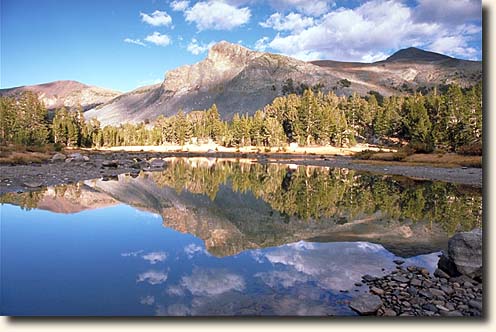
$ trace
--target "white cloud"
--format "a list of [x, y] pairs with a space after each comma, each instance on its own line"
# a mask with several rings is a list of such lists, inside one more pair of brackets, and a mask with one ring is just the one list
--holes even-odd
[[196, 3], [194, 6], [185, 11], [185, 18], [187, 22], [195, 22], [197, 29], [201, 31], [210, 29], [215, 30], [229, 30], [242, 25], [248, 22], [251, 16], [250, 10], [248, 7], [238, 8], [227, 3], [211, 0]]
[[282, 271], [275, 270], [268, 272], [262, 272], [255, 274], [255, 277], [261, 278], [265, 284], [274, 289], [280, 286], [285, 288], [289, 288], [294, 286], [298, 283], [304, 283], [309, 280], [308, 276], [302, 273], [291, 271]]
[[196, 268], [190, 276], [186, 276], [182, 278], [181, 283], [182, 286], [190, 291], [194, 296], [214, 296], [233, 290], [242, 291], [245, 287], [245, 283], [243, 278], [236, 274], [230, 273], [224, 270], [212, 269], [202, 269]]
[[191, 312], [190, 308], [189, 308], [183, 304], [172, 304], [167, 307], [167, 314], [170, 316], [186, 316], [191, 314]]
[[142, 250], [139, 250], [130, 252], [122, 253], [121, 252], [121, 256], [124, 257], [135, 257], [142, 253], [144, 251]]
[[414, 17], [416, 21], [423, 22], [442, 22], [456, 25], [467, 20], [481, 20], [482, 5], [481, 0], [445, 0], [441, 1], [437, 0], [418, 0], [418, 5], [414, 11]]
[[473, 47], [469, 47], [466, 40], [464, 40], [463, 36], [448, 36], [444, 37], [440, 37], [430, 44], [427, 48], [432, 51], [445, 54], [451, 53], [461, 55], [467, 58], [471, 59], [475, 59], [477, 54], [477, 50]]
[[305, 17], [298, 13], [292, 12], [285, 16], [279, 13], [274, 13], [264, 22], [258, 23], [263, 27], [268, 28], [272, 28], [278, 31], [291, 31], [298, 32], [306, 28], [314, 25], [314, 19], [311, 17]]
[[144, 44], [140, 39], [136, 39], [126, 38], [125, 37], [124, 42], [138, 45], [142, 46], [146, 46], [145, 42]]
[[193, 243], [191, 243], [184, 248], [185, 253], [187, 254], [189, 258], [192, 258], [194, 255], [202, 253], [205, 253], [205, 250], [201, 247]]
[[199, 43], [195, 38], [192, 38], [191, 42], [188, 44], [187, 49], [189, 52], [195, 55], [198, 55], [205, 52], [206, 51], [212, 46], [216, 43], [212, 41], [208, 44]]
[[265, 36], [255, 42], [255, 47], [254, 45], [255, 50], [262, 52], [266, 52], [265, 51], [268, 46], [269, 37]]
[[144, 13], [141, 12], [140, 15], [142, 19], [142, 21], [153, 26], [167, 26], [171, 24], [172, 20], [171, 16], [167, 14], [167, 12], [156, 10], [151, 15]]
[[140, 300], [140, 304], [147, 305], [153, 305], [155, 302], [155, 297], [150, 295], [148, 296], [142, 297]]
[[167, 258], [167, 254], [164, 252], [151, 252], [142, 256], [142, 258], [148, 261], [149, 261], [150, 264], [155, 264], [159, 262], [163, 262]]
[[[381, 246], [376, 244], [361, 242], [311, 243], [300, 242], [271, 249], [266, 252], [266, 257], [271, 263], [285, 265], [288, 269], [282, 272], [263, 274], [256, 275], [271, 287], [276, 287], [278, 284], [283, 287], [290, 287], [299, 282], [314, 281], [322, 288], [336, 291], [354, 287], [354, 283], [361, 281], [361, 276], [365, 274], [378, 275], [382, 274], [381, 268], [394, 269], [394, 256]], [[275, 271], [281, 270], [280, 266], [275, 266]]]
[[169, 286], [166, 290], [166, 293], [172, 296], [180, 296], [180, 297], [184, 296], [184, 292], [183, 288], [177, 285], [171, 285], [173, 286]]
[[145, 272], [138, 275], [137, 282], [146, 282], [150, 284], [151, 285], [156, 285], [164, 283], [167, 279], [168, 275], [166, 272], [160, 271], [150, 270]]
[[145, 41], [152, 43], [159, 46], [166, 46], [170, 44], [170, 38], [166, 35], [161, 34], [158, 32], [154, 32], [153, 34], [149, 35], [145, 38]]
[[305, 14], [315, 16], [319, 16], [324, 14], [328, 12], [335, 2], [334, 0], [314, 0], [310, 1], [306, 0], [272, 0], [270, 3], [273, 7], [279, 10], [285, 10], [294, 9]]
[[172, 1], [170, 5], [173, 11], [184, 11], [188, 8], [189, 4], [189, 1]]
[[[470, 39], [470, 34], [477, 33], [477, 26], [461, 22], [457, 29], [437, 21], [431, 22], [416, 20], [415, 8], [410, 8], [402, 2], [393, 0], [372, 0], [352, 9], [346, 8], [336, 8], [314, 21], [313, 25], [295, 30], [288, 34], [279, 33], [268, 43], [269, 47], [284, 54], [296, 57], [305, 60], [322, 58], [346, 61], [362, 61], [369, 62], [383, 59], [386, 55], [401, 48], [413, 46], [422, 47], [433, 44], [438, 39], [445, 38], [432, 46], [441, 50], [445, 44], [455, 36], [464, 40], [456, 44], [457, 48], [445, 51], [451, 55], [459, 55], [472, 54], [473, 50], [467, 46]], [[265, 23], [282, 32], [285, 22], [282, 17], [275, 17], [273, 21]], [[438, 6], [443, 6], [441, 1]]]

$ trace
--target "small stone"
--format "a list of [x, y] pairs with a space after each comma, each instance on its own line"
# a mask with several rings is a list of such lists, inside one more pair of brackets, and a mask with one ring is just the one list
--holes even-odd
[[26, 187], [33, 188], [37, 188], [42, 186], [43, 184], [42, 182], [38, 182], [35, 181], [31, 182], [24, 182], [24, 186]]
[[52, 162], [63, 161], [67, 158], [65, 154], [60, 153], [56, 153], [56, 154], [52, 156], [51, 160]]
[[362, 279], [367, 282], [373, 282], [377, 280], [377, 278], [367, 274], [367, 275], [362, 276]]
[[449, 311], [449, 309], [448, 309], [442, 305], [438, 305], [440, 304], [436, 305], [436, 309], [437, 308], [442, 311]]
[[434, 306], [434, 305], [430, 303], [425, 303], [427, 304], [422, 305], [422, 309], [429, 311], [436, 312], [437, 310], [436, 306]]
[[363, 294], [353, 299], [349, 304], [350, 308], [357, 312], [361, 315], [371, 315], [376, 313], [377, 311], [383, 304], [379, 296], [375, 295], [367, 294]]
[[454, 305], [448, 302], [445, 304], [445, 307], [449, 309], [451, 311], [455, 310], [455, 309]]
[[102, 167], [115, 168], [119, 167], [118, 166], [118, 161], [114, 160], [110, 160], [112, 161], [103, 161], [102, 163]]
[[157, 168], [164, 168], [164, 167], [166, 163], [163, 159], [152, 159], [150, 163], [150, 165], [151, 167], [156, 169]]
[[449, 317], [462, 317], [463, 315], [462, 313], [456, 310], [452, 310], [454, 311], [440, 311], [440, 315], [442, 316]]
[[384, 290], [380, 289], [376, 287], [373, 287], [369, 290], [373, 293], [377, 295], [384, 295]]
[[423, 284], [422, 283], [419, 279], [413, 278], [415, 279], [410, 280], [410, 285], [414, 286], [419, 287]]
[[482, 302], [477, 301], [473, 300], [470, 300], [468, 303], [469, 306], [473, 308], [478, 309], [480, 311], [482, 311]]
[[354, 284], [355, 286], [359, 287], [363, 285], [362, 283], [358, 282]]
[[420, 270], [420, 273], [425, 276], [427, 277], [431, 275], [430, 274], [428, 270], [424, 268]]
[[385, 309], [384, 310], [383, 316], [392, 317], [397, 316], [397, 312], [392, 309], [387, 308]]
[[442, 285], [441, 287], [440, 285], [440, 289], [444, 292], [449, 295], [453, 294], [454, 292], [453, 288], [449, 287], [451, 286], [446, 286]]
[[414, 287], [409, 287], [407, 290], [407, 291], [410, 295], [415, 296], [418, 294], [418, 290]]
[[397, 259], [395, 260], [392, 261], [397, 265], [400, 265], [404, 264], [405, 261], [404, 260]]
[[425, 290], [421, 290], [420, 289], [419, 294], [429, 299], [432, 299], [433, 295], [429, 292]]
[[430, 293], [434, 295], [435, 296], [440, 297], [444, 297], [446, 294], [441, 290], [434, 288], [429, 288]]
[[408, 283], [409, 280], [406, 278], [400, 275], [398, 276], [394, 276], [393, 279], [394, 280], [400, 283]]
[[444, 278], [449, 279], [450, 277], [447, 273], [438, 268], [438, 269], [435, 270], [434, 275], [435, 276], [439, 277], [440, 278]]

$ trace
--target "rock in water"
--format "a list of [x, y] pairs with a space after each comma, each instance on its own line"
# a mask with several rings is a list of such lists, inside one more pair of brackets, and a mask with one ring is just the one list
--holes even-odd
[[38, 182], [35, 181], [31, 182], [24, 182], [24, 186], [26, 187], [33, 188], [37, 188], [42, 186], [43, 185], [42, 182]]
[[383, 303], [380, 297], [376, 295], [364, 294], [357, 297], [351, 301], [349, 305], [351, 309], [352, 309], [361, 315], [371, 315], [375, 314], [378, 310], [383, 304]]
[[449, 239], [447, 255], [443, 255], [437, 266], [451, 276], [464, 275], [468, 276], [471, 278], [482, 278], [482, 233], [481, 229], [475, 229], [470, 232], [463, 232], [455, 234], [452, 238]]
[[115, 168], [119, 167], [118, 166], [118, 161], [116, 160], [112, 160], [110, 161], [103, 161], [102, 163], [102, 167]]
[[164, 168], [164, 167], [166, 163], [163, 159], [156, 158], [158, 159], [152, 159], [150, 162], [150, 167], [153, 168]]

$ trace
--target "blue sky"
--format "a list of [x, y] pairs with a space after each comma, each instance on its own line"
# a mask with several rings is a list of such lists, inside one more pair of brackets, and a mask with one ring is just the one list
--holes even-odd
[[371, 62], [383, 59], [398, 49], [413, 46], [465, 59], [481, 60], [482, 55], [481, 0], [372, 0], [368, 1], [350, 0], [211, 0], [189, 1], [145, 0], [99, 0], [71, 1], [49, 0], [1, 0], [1, 88], [69, 79], [121, 91], [129, 91], [136, 87], [161, 82], [167, 71], [182, 65], [198, 62], [205, 57], [209, 46], [218, 41], [225, 40], [258, 50], [284, 54], [305, 60], [326, 59]]

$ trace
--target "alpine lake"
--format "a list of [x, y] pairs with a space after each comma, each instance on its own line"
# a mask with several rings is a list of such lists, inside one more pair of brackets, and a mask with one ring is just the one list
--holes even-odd
[[163, 171], [124, 174], [112, 179], [97, 179], [22, 193], [9, 193], [1, 196], [1, 310], [3, 315], [16, 316], [72, 315], [81, 316], [231, 316], [347, 316], [358, 315], [347, 305], [353, 297], [368, 292], [368, 286], [359, 284], [363, 275], [382, 276], [396, 269], [394, 260], [403, 259], [406, 265], [421, 266], [433, 272], [450, 236], [459, 231], [470, 230], [482, 224], [482, 190], [478, 188], [441, 182], [421, 181], [398, 176], [377, 175], [339, 168], [255, 163], [249, 160], [202, 158], [169, 158]]

